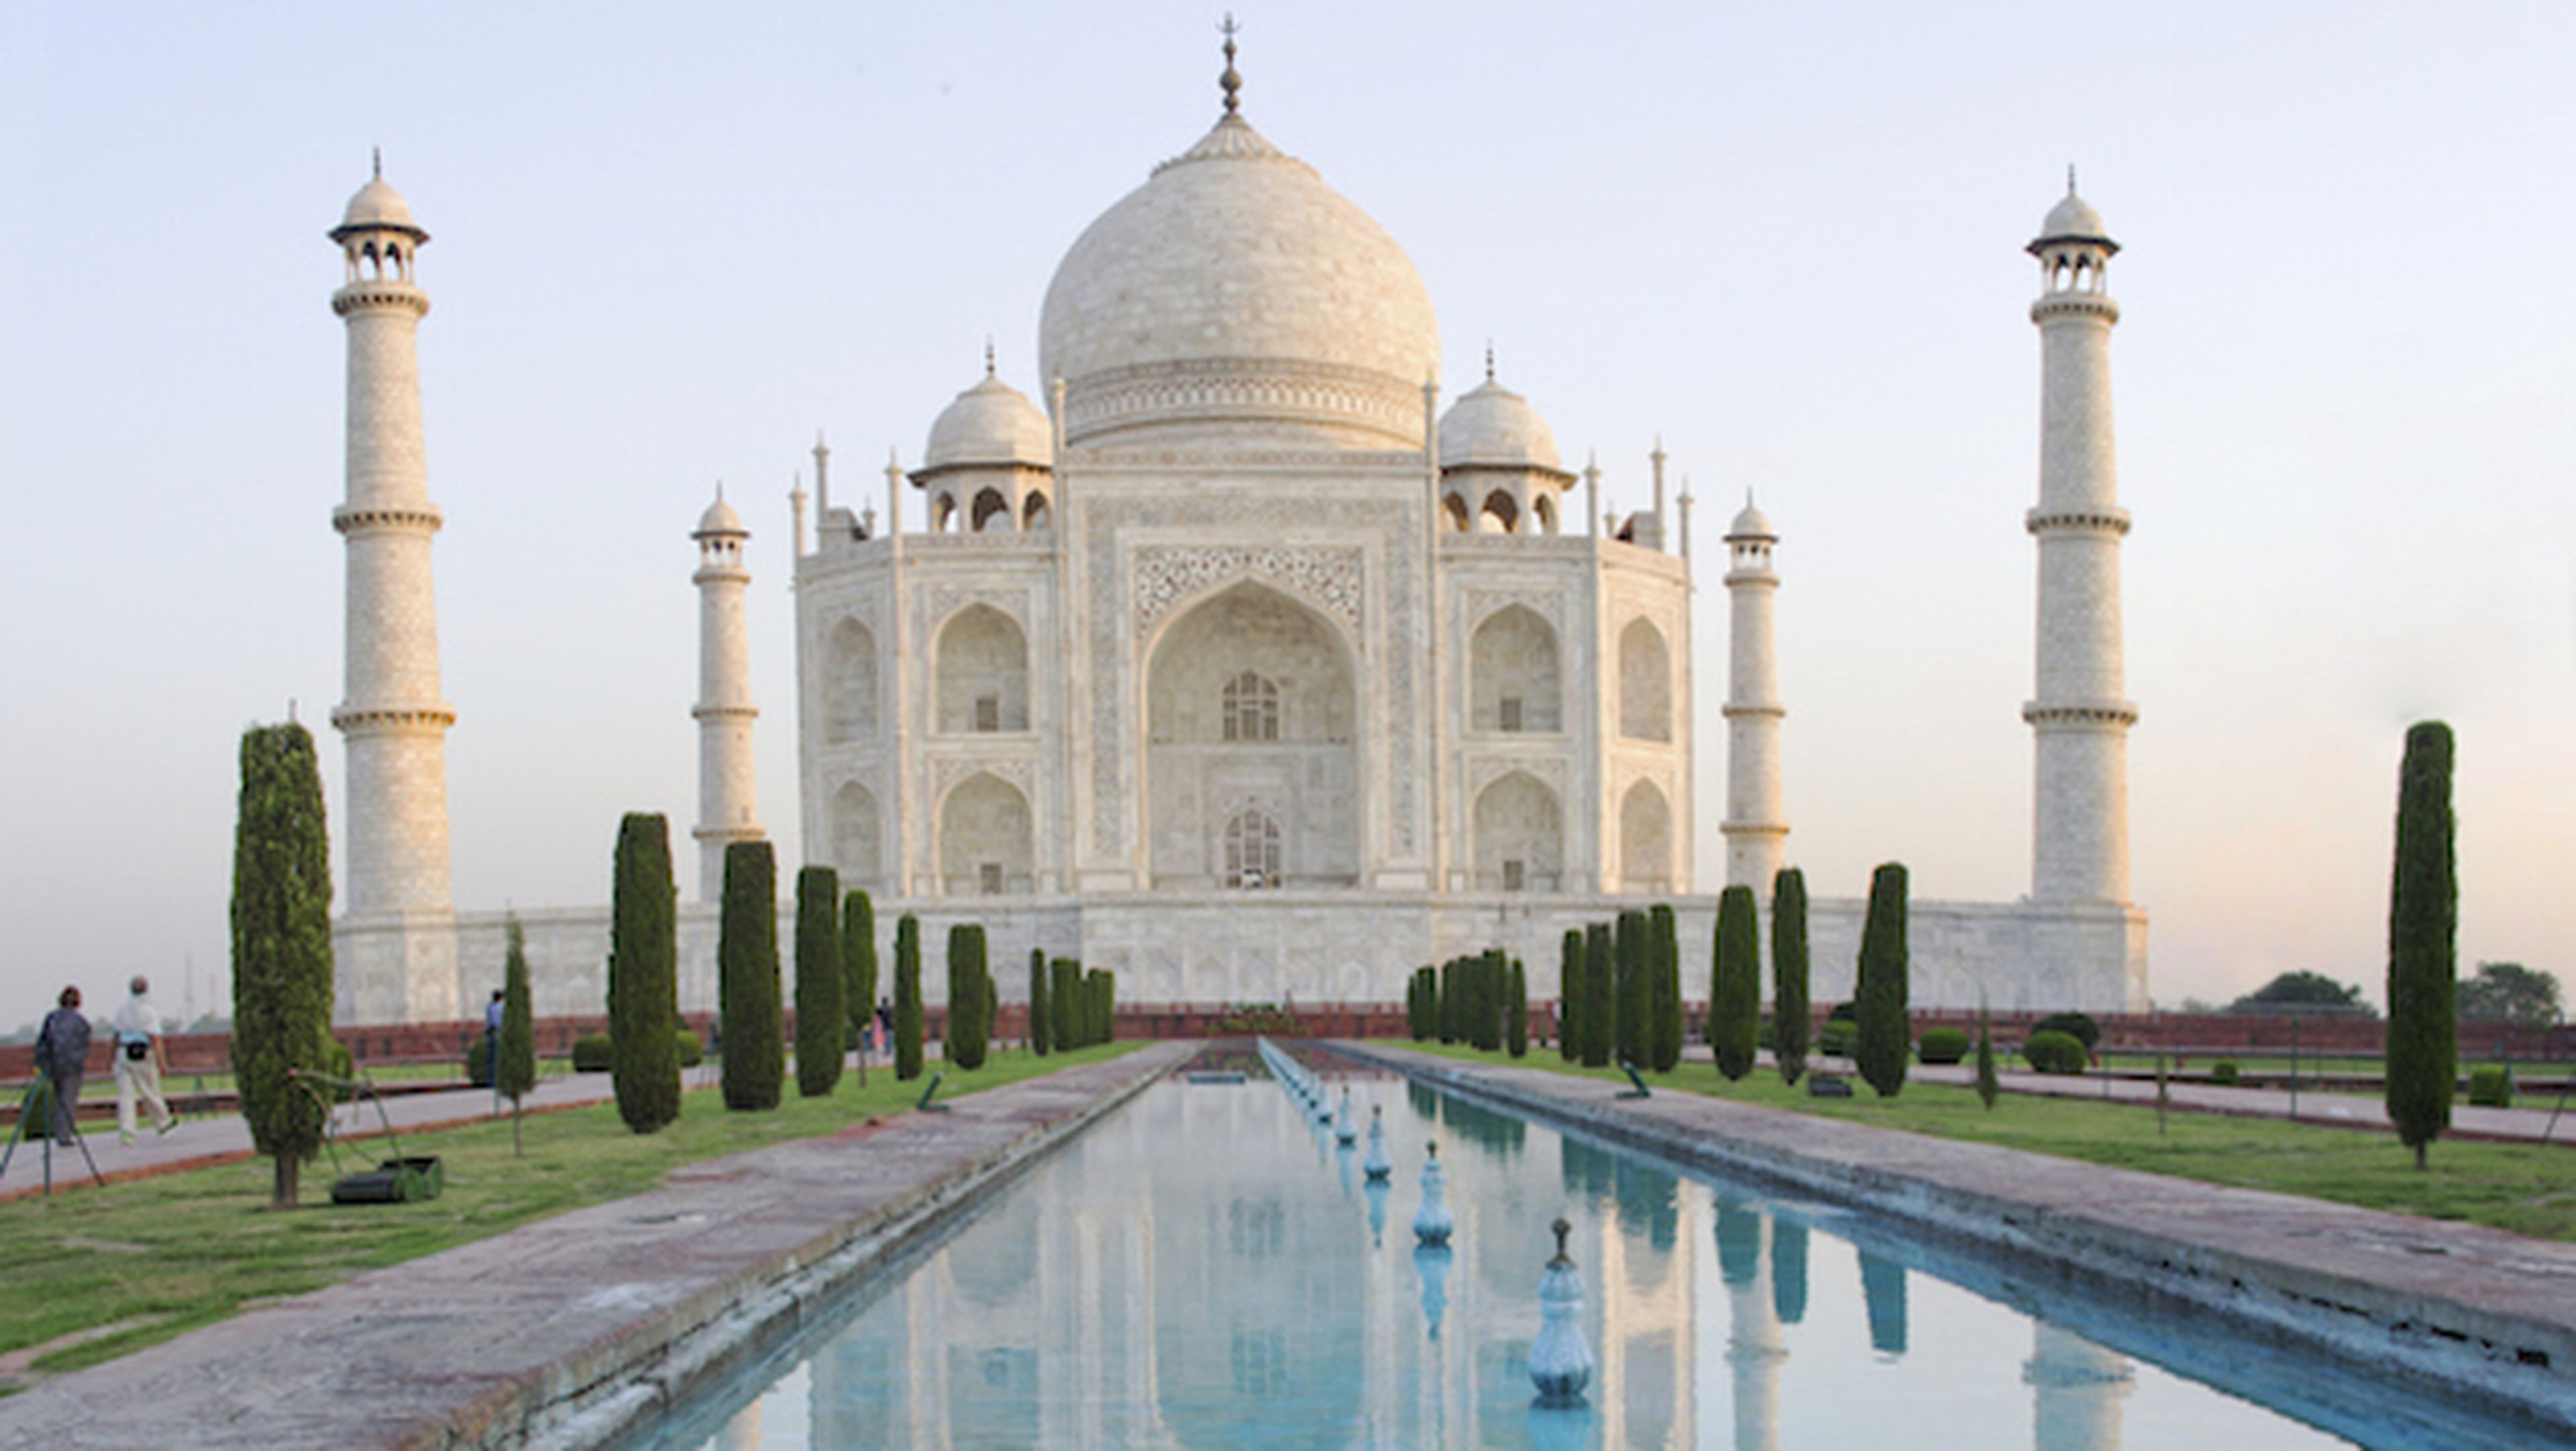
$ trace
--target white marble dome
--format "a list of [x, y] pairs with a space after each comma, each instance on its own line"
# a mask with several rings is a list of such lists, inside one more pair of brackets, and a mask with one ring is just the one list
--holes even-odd
[[1313, 426], [1361, 447], [1421, 447], [1423, 382], [1435, 375], [1441, 354], [1430, 296], [1411, 260], [1382, 226], [1323, 182], [1314, 169], [1280, 151], [1231, 113], [1187, 152], [1158, 166], [1148, 181], [1109, 208], [1074, 243], [1056, 270], [1041, 311], [1041, 373], [1067, 382], [1067, 440], [1173, 424], [1253, 421]]
[[379, 176], [373, 178], [353, 195], [344, 213], [341, 229], [372, 228], [390, 228], [416, 233], [421, 231], [406, 200]]
[[2042, 240], [2065, 238], [2109, 240], [2106, 224], [2097, 210], [2071, 190], [2046, 214], [2039, 235]]
[[1460, 396], [1442, 417], [1439, 427], [1440, 462], [1443, 468], [1480, 467], [1538, 470], [1567, 477], [1551, 429], [1524, 397], [1502, 386], [1489, 375], [1480, 386]]
[[1725, 537], [1730, 540], [1756, 540], [1777, 541], [1779, 536], [1771, 523], [1748, 496], [1747, 505], [1732, 519]]
[[1039, 468], [1050, 467], [1052, 455], [1052, 430], [1046, 417], [1028, 397], [988, 372], [977, 384], [960, 393], [934, 421], [925, 448], [923, 472], [962, 467], [1018, 465]]

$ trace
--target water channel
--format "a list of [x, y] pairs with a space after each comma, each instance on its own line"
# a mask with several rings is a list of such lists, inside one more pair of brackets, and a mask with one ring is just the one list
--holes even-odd
[[[1385, 1186], [1364, 1179], [1365, 1139], [1346, 1148], [1258, 1069], [1242, 1084], [1159, 1083], [939, 1235], [855, 1288], [824, 1325], [763, 1357], [623, 1451], [841, 1451], [845, 1448], [1733, 1447], [2033, 1448], [2037, 1451], [2287, 1451], [2326, 1446], [2521, 1451], [2544, 1443], [2446, 1412], [2367, 1380], [1961, 1258], [1868, 1218], [1704, 1177], [1387, 1077], [1327, 1078], [1333, 1100], [1348, 1086], [1357, 1125], [1382, 1108], [1394, 1174]], [[1536, 1286], [1561, 1214], [1587, 1290], [1582, 1323], [1596, 1366], [1583, 1409], [1537, 1410], [1525, 1359], [1540, 1322]], [[1438, 1140], [1456, 1234], [1448, 1251], [1418, 1249], [1412, 1230], [1427, 1142]]]

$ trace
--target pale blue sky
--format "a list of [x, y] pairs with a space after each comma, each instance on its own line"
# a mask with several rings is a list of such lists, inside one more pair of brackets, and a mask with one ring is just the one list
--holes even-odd
[[[2074, 163], [2125, 250], [2112, 272], [2127, 579], [2136, 871], [2160, 1000], [2229, 996], [2292, 966], [2378, 985], [2397, 752], [2406, 721], [2439, 713], [2459, 730], [2463, 957], [2576, 962], [2576, 200], [2575, 11], [2560, 5], [1632, 6], [1240, 5], [1246, 116], [1382, 221], [1421, 267], [1440, 313], [1452, 395], [1477, 381], [1486, 339], [1573, 456], [1598, 448], [1616, 504], [1637, 507], [1657, 433], [1700, 496], [1703, 545], [1751, 485], [1778, 526], [1790, 848], [1820, 893], [1858, 894], [1873, 862], [1906, 860], [1922, 897], [2007, 900], [2027, 888], [2032, 548], [2019, 523], [2036, 490], [2036, 266], [2020, 253]], [[0, 872], [8, 905], [0, 1025], [26, 1018], [67, 978], [101, 994], [138, 969], [209, 999], [223, 964], [237, 733], [288, 705], [318, 725], [340, 694], [341, 327], [326, 305], [341, 268], [325, 238], [376, 145], [430, 232], [422, 342], [446, 676], [456, 897], [461, 908], [600, 902], [620, 811], [694, 809], [692, 523], [720, 476], [752, 522], [762, 815], [790, 851], [797, 835], [784, 495], [818, 427], [830, 431], [844, 497], [920, 440], [994, 337], [1005, 379], [1032, 391], [1038, 299], [1080, 228], [1214, 119], [1217, 6], [1105, 6], [13, 6], [0, 13], [0, 477], [20, 543], [0, 581]], [[1699, 603], [1702, 876], [1717, 866], [1724, 598], [1709, 569]], [[339, 810], [340, 751], [323, 728], [327, 788]]]

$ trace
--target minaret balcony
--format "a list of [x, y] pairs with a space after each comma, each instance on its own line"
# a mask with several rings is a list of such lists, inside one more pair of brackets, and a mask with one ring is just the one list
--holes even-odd
[[2026, 702], [2022, 709], [2022, 718], [2033, 727], [2057, 727], [2079, 729], [2124, 729], [2136, 723], [2138, 711], [2134, 703], [2122, 700], [2097, 699], [2076, 701]]
[[342, 505], [333, 511], [333, 525], [336, 531], [346, 536], [380, 532], [435, 533], [443, 527], [443, 515], [437, 507], [424, 501], [416, 504], [378, 505]]
[[330, 720], [335, 728], [348, 735], [387, 735], [442, 731], [453, 726], [457, 716], [453, 705], [438, 701], [390, 701], [364, 705], [344, 704], [334, 709]]
[[357, 312], [384, 309], [408, 310], [416, 317], [424, 316], [430, 309], [430, 302], [425, 292], [410, 283], [388, 278], [363, 280], [346, 285], [334, 293], [331, 303], [335, 315], [345, 317]]
[[2098, 505], [2057, 508], [2035, 507], [2025, 514], [2026, 529], [2033, 535], [2052, 533], [2107, 533], [2117, 536], [2126, 536], [2132, 528], [2131, 514], [2115, 506]]
[[2034, 301], [2030, 309], [2030, 319], [2036, 324], [2065, 319], [2097, 319], [2106, 324], [2117, 324], [2121, 311], [2114, 301], [2102, 293], [2069, 290], [2047, 294]]

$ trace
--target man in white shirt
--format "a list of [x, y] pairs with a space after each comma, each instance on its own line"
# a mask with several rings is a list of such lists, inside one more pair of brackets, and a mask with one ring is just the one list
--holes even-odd
[[116, 1040], [113, 1065], [117, 1091], [120, 1141], [129, 1145], [136, 1139], [136, 1106], [138, 1097], [152, 1114], [157, 1133], [168, 1134], [176, 1121], [161, 1091], [160, 1081], [164, 1067], [161, 1018], [148, 997], [148, 979], [138, 975], [130, 981], [131, 994], [112, 1019]]

